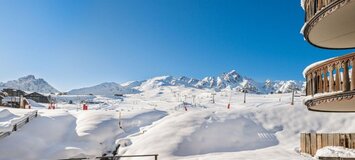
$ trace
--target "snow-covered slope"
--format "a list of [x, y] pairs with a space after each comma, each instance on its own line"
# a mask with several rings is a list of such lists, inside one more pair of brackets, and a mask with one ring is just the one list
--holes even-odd
[[53, 87], [47, 82], [44, 79], [40, 78], [36, 79], [36, 77], [32, 75], [28, 75], [28, 76], [23, 77], [16, 80], [9, 81], [5, 83], [0, 83], [0, 89], [8, 88], [19, 89], [25, 91], [33, 92], [46, 93], [58, 93], [59, 91]]
[[103, 83], [95, 86], [78, 89], [75, 89], [68, 92], [69, 95], [86, 95], [90, 94], [99, 95], [113, 96], [115, 94], [127, 94], [138, 93], [139, 91], [128, 87], [124, 87], [116, 83], [112, 82], [106, 82], [108, 83]]

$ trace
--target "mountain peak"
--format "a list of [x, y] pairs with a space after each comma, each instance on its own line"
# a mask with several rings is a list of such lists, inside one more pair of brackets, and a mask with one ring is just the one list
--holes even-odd
[[231, 70], [231, 71], [227, 73], [232, 75], [233, 74], [238, 74], [236, 70]]
[[35, 80], [36, 79], [34, 75], [29, 75], [22, 77], [17, 80], [22, 81]]
[[68, 92], [68, 94], [73, 95], [85, 95], [89, 94], [100, 95], [111, 96], [115, 94], [124, 94], [139, 93], [139, 91], [131, 88], [128, 86], [123, 86], [117, 83], [113, 82], [106, 82], [98, 85], [78, 89], [74, 89]]
[[6, 88], [10, 88], [17, 89], [30, 92], [49, 93], [58, 93], [59, 91], [50, 85], [44, 80], [40, 78], [38, 79], [33, 75], [27, 75], [29, 76], [22, 77], [17, 80], [7, 81], [9, 82], [4, 83], [0, 83], [0, 89]]

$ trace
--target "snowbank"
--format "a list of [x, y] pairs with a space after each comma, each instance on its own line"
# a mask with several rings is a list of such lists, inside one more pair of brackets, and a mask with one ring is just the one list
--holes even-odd
[[7, 132], [12, 130], [12, 121], [18, 119], [20, 116], [14, 114], [9, 111], [10, 110], [4, 109], [0, 109], [0, 132]]
[[30, 99], [27, 99], [27, 100], [29, 103], [32, 109], [33, 108], [45, 108], [47, 107], [34, 101]]
[[[101, 101], [112, 106], [112, 111], [105, 108], [96, 108], [99, 110], [79, 111], [70, 108], [54, 110], [39, 109], [40, 116], [9, 136], [0, 140], [0, 160], [15, 159], [55, 159], [99, 156], [106, 154], [110, 155], [119, 144], [118, 153], [123, 155], [134, 154], [159, 154], [159, 159], [178, 160], [186, 160], [235, 159], [269, 159], [282, 160], [287, 159], [308, 160], [313, 158], [299, 154], [299, 139], [300, 133], [308, 132], [339, 133], [350, 133], [355, 131], [355, 114], [349, 113], [329, 113], [311, 112], [303, 105], [301, 97], [295, 97], [295, 105], [290, 106], [291, 94], [281, 94], [265, 95], [247, 94], [247, 103], [243, 103], [244, 94], [233, 92], [218, 92], [215, 96], [215, 103], [211, 103], [211, 90], [192, 89], [179, 86], [169, 86], [146, 91], [142, 94], [128, 95], [122, 102], [105, 97], [96, 97], [92, 101]], [[188, 105], [188, 112], [181, 108], [182, 100]], [[227, 103], [231, 103], [231, 108], [227, 109]], [[196, 103], [199, 107], [192, 107]], [[10, 109], [11, 113], [18, 115]], [[196, 95], [194, 99], [190, 95]], [[185, 99], [184, 95], [188, 95]]]
[[320, 157], [335, 157], [350, 158], [354, 158], [355, 156], [355, 151], [354, 149], [350, 149], [342, 147], [331, 146], [329, 147], [325, 147], [321, 149], [319, 149], [316, 153], [315, 157], [318, 159]]
[[185, 137], [182, 142], [178, 145], [177, 150], [173, 153], [178, 156], [184, 156], [197, 155], [220, 152], [236, 152], [248, 150], [254, 150], [268, 147], [276, 145], [279, 143], [274, 133], [267, 130], [250, 119], [241, 116], [231, 119], [219, 121], [212, 117], [207, 117], [206, 121], [195, 131], [190, 135]]
[[159, 119], [166, 116], [166, 112], [154, 110], [143, 110], [140, 112], [123, 114], [122, 118], [123, 126], [121, 129], [119, 125], [119, 114], [115, 111], [70, 111], [70, 112], [63, 110], [41, 110], [41, 115], [34, 120], [24, 126], [21, 131], [15, 132], [0, 141], [0, 159], [3, 160], [7, 159], [20, 160], [25, 158], [34, 160], [41, 159], [57, 159], [83, 157], [91, 157], [100, 156], [109, 151], [113, 151], [116, 146], [115, 142], [118, 139], [123, 138], [130, 134], [140, 131], [140, 128], [150, 124]]

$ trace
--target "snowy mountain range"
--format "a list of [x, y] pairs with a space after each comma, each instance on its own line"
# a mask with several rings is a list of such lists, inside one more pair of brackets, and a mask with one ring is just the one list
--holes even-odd
[[85, 95], [89, 94], [100, 95], [105, 95], [124, 94], [132, 94], [139, 93], [139, 91], [130, 87], [122, 86], [121, 85], [114, 82], [107, 82], [91, 87], [87, 87], [79, 89], [75, 89], [68, 92], [68, 94], [73, 95]]
[[164, 86], [178, 86], [191, 87], [201, 89], [213, 89], [219, 91], [225, 89], [230, 89], [238, 91], [246, 90], [253, 93], [287, 93], [292, 92], [293, 88], [297, 91], [304, 91], [303, 81], [296, 81], [292, 80], [286, 81], [275, 81], [267, 80], [261, 83], [257, 82], [250, 78], [242, 76], [234, 70], [230, 71], [231, 72], [221, 74], [220, 76], [210, 77], [206, 77], [200, 80], [183, 76], [179, 77], [166, 76], [156, 77], [147, 80], [141, 81], [136, 81], [128, 82], [121, 85], [129, 87], [143, 91], [161, 87]]
[[32, 75], [28, 75], [28, 76], [23, 77], [16, 80], [9, 81], [5, 83], [0, 83], [0, 89], [8, 88], [17, 89], [30, 92], [49, 93], [58, 93], [59, 91], [53, 87], [47, 82], [43, 79], [39, 78], [40, 79], [36, 79], [36, 77]]
[[[67, 93], [71, 95], [85, 95], [89, 94], [100, 95], [129, 94], [134, 94], [165, 86], [180, 86], [201, 89], [211, 89], [217, 91], [226, 90], [224, 89], [240, 91], [245, 90], [252, 93], [288, 93], [294, 90], [302, 92], [304, 91], [304, 82], [291, 80], [287, 81], [275, 81], [267, 80], [264, 82], [257, 82], [250, 78], [240, 75], [234, 70], [227, 73], [224, 73], [218, 76], [211, 76], [200, 79], [191, 78], [184, 76], [181, 77], [165, 76], [156, 77], [141, 81], [133, 81], [120, 84], [113, 82], [108, 82], [89, 87], [74, 89]], [[59, 91], [50, 85], [43, 79], [37, 79], [32, 75], [24, 77], [17, 80], [10, 81], [5, 83], [0, 83], [0, 88], [13, 88], [31, 92], [50, 93], [58, 93]]]

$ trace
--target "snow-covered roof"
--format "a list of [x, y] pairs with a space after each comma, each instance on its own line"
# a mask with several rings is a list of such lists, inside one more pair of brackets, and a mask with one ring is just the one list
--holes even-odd
[[338, 57], [334, 57], [332, 58], [331, 58], [324, 60], [316, 62], [308, 66], [304, 69], [303, 74], [304, 78], [306, 78], [306, 73], [312, 68], [320, 64], [333, 59], [337, 58]]

